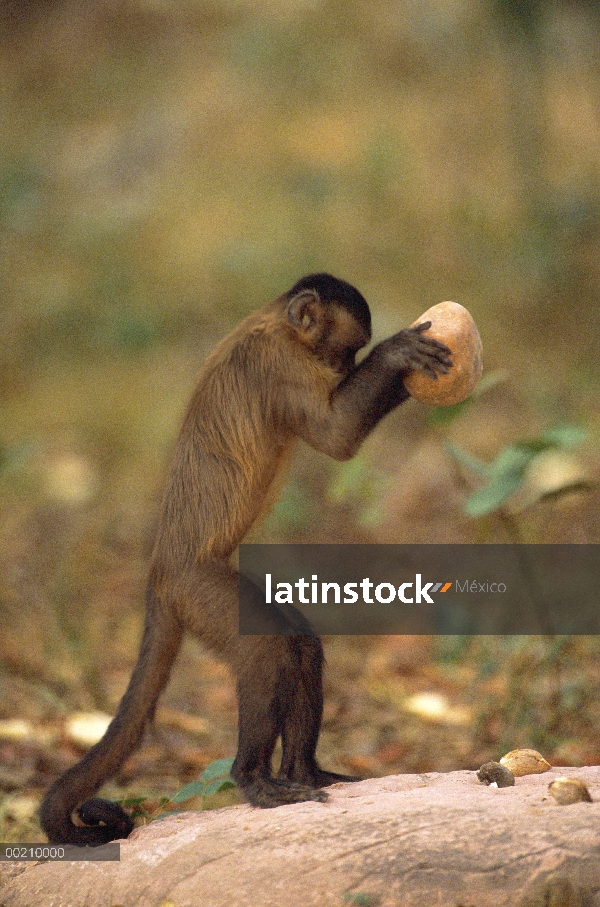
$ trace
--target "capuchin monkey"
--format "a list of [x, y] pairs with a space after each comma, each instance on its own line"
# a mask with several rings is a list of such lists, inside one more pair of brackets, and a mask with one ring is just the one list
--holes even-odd
[[[185, 415], [168, 477], [149, 573], [146, 615], [140, 653], [127, 690], [103, 738], [53, 784], [40, 809], [41, 825], [51, 842], [97, 845], [129, 835], [134, 824], [116, 803], [92, 797], [140, 743], [146, 725], [153, 717], [159, 695], [167, 681], [185, 629], [200, 639], [207, 649], [228, 664], [236, 678], [239, 713], [239, 749], [230, 773], [251, 804], [266, 808], [303, 801], [327, 799], [321, 788], [336, 782], [355, 779], [320, 769], [315, 756], [323, 709], [322, 679], [323, 651], [319, 638], [311, 635], [240, 636], [238, 622], [238, 575], [228, 560], [262, 511], [270, 488], [297, 438], [336, 460], [347, 461], [382, 418], [409, 397], [402, 380], [409, 370], [422, 370], [434, 378], [451, 368], [451, 352], [444, 344], [422, 335], [430, 321], [404, 330], [378, 344], [358, 366], [354, 357], [371, 340], [371, 311], [359, 291], [346, 282], [323, 273], [303, 277], [293, 288], [249, 316], [209, 354]], [[276, 778], [272, 774], [271, 761], [277, 738], [282, 737], [282, 761]], [[71, 815], [76, 808], [81, 824], [75, 824]]]

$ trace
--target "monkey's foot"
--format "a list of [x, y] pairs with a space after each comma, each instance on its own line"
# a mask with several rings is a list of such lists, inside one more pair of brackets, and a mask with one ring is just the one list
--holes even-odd
[[282, 805], [299, 802], [311, 801], [324, 802], [328, 796], [326, 792], [307, 786], [293, 783], [284, 779], [254, 779], [248, 782], [237, 782], [251, 805], [263, 808], [272, 808]]
[[349, 775], [318, 769], [314, 774], [314, 783], [317, 788], [326, 787], [336, 783], [345, 782], [357, 782], [363, 780], [360, 776]]

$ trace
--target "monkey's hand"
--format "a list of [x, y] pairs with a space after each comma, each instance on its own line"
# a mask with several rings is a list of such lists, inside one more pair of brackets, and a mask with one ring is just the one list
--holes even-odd
[[403, 330], [385, 341], [381, 345], [384, 349], [387, 363], [400, 375], [404, 375], [411, 371], [420, 370], [437, 380], [437, 373], [447, 374], [452, 366], [452, 354], [450, 349], [444, 344], [430, 337], [422, 336], [431, 326], [432, 322], [428, 321]]
[[[346, 460], [354, 455], [360, 444], [379, 421], [389, 412], [409, 398], [409, 394], [404, 385], [404, 380], [408, 374], [419, 370], [432, 377], [448, 373], [452, 365], [451, 350], [440, 341], [422, 335], [432, 326], [430, 321], [403, 330], [378, 344], [358, 366], [352, 369], [332, 392], [326, 409], [317, 410], [312, 419], [306, 418], [306, 406], [294, 424], [294, 431], [314, 448], [338, 460]], [[303, 400], [309, 397], [310, 390], [308, 386]]]

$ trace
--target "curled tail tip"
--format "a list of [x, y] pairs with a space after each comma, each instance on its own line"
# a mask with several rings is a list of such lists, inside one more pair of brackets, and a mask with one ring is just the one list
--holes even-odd
[[114, 840], [128, 837], [134, 827], [132, 819], [118, 804], [108, 800], [99, 798], [93, 798], [84, 802], [77, 810], [78, 815], [88, 828], [86, 830], [94, 830], [110, 836], [107, 840]]
[[127, 838], [135, 826], [130, 817], [119, 805], [108, 800], [97, 798], [86, 800], [76, 811], [79, 817], [86, 825], [81, 826], [75, 825], [71, 818], [71, 811], [59, 804], [54, 803], [50, 795], [43, 801], [40, 811], [40, 824], [52, 844], [69, 844], [93, 846], [99, 846], [121, 838]]

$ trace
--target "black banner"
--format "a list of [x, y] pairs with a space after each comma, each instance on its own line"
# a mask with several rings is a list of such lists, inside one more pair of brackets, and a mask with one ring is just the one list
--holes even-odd
[[244, 635], [322, 635], [491, 634], [600, 635], [600, 545], [240, 545], [240, 633]]

